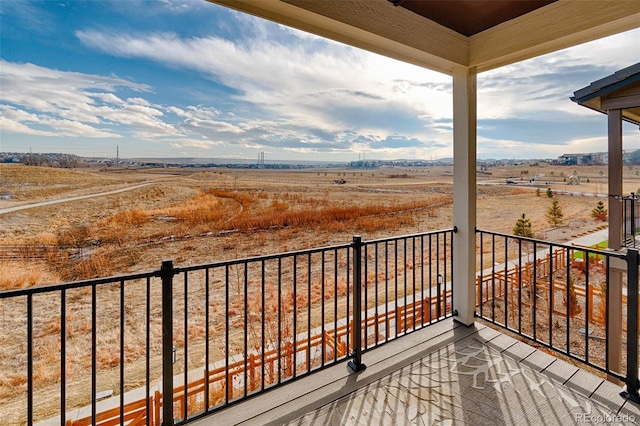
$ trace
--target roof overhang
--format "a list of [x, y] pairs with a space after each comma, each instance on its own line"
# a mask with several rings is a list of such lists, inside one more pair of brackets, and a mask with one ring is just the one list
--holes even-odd
[[[404, 8], [402, 1], [398, 7], [387, 0], [210, 0], [209, 1], [330, 39], [450, 75], [457, 66], [475, 69], [481, 72], [640, 27], [640, 2], [633, 0], [560, 0], [550, 3], [533, 1], [534, 6], [517, 16], [498, 23], [483, 24], [486, 29], [471, 35], [466, 35], [422, 15], [416, 6], [410, 11], [408, 0]], [[491, 3], [513, 3], [507, 0], [478, 0], [473, 2], [458, 0], [438, 3], [447, 4], [447, 13], [455, 15], [461, 3], [473, 4], [480, 9]], [[426, 4], [433, 0], [422, 0]], [[478, 13], [478, 20], [483, 19]]]
[[575, 92], [571, 100], [581, 105], [602, 113], [607, 114], [609, 110], [616, 109], [620, 109], [622, 113], [622, 119], [629, 122], [640, 126], [640, 62], [622, 70], [618, 71], [611, 75], [598, 80], [583, 88]]
[[400, 6], [464, 35], [469, 37], [507, 21], [518, 17], [558, 0], [502, 0], [498, 1], [466, 0], [388, 0], [396, 6]]

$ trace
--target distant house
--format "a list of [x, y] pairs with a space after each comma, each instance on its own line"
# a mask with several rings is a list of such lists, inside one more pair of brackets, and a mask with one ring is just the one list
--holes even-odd
[[[554, 164], [559, 165], [604, 165], [608, 164], [608, 152], [597, 152], [595, 153], [564, 154], [558, 157], [558, 159], [554, 161]], [[640, 164], [640, 149], [634, 150], [623, 150], [622, 157], [623, 164]]]
[[602, 158], [598, 156], [597, 157], [592, 154], [565, 154], [560, 156], [556, 162], [556, 164], [563, 165], [588, 165], [599, 164], [595, 161]]

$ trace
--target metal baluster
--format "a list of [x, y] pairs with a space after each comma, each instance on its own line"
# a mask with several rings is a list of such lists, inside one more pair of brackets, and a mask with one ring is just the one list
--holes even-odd
[[639, 338], [638, 333], [638, 263], [638, 250], [634, 248], [629, 248], [627, 252], [627, 274], [628, 282], [627, 293], [628, 293], [627, 306], [627, 368], [626, 389], [622, 395], [636, 402], [640, 402], [638, 375], [638, 343]]
[[173, 359], [174, 355], [173, 350], [173, 277], [174, 273], [173, 262], [170, 260], [164, 260], [162, 264], [160, 272], [162, 281], [162, 344], [163, 378], [162, 382], [163, 396], [163, 406], [162, 410], [163, 418], [163, 426], [169, 426], [173, 425]]
[[361, 293], [362, 287], [361, 267], [362, 253], [362, 241], [361, 236], [354, 236], [352, 244], [353, 250], [353, 313], [354, 335], [354, 340], [353, 344], [354, 348], [354, 359], [348, 363], [349, 367], [356, 372], [363, 371], [366, 367], [362, 362], [362, 315], [361, 311], [362, 307], [362, 297]]

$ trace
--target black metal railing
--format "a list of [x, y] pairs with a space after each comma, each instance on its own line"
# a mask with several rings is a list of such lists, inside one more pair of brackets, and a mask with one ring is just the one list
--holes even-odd
[[[117, 406], [125, 407], [125, 393], [133, 386], [142, 388], [145, 395], [150, 395], [157, 365], [153, 360], [161, 354], [157, 348], [161, 333], [154, 329], [154, 318], [162, 312], [152, 298], [154, 288], [160, 288], [153, 272], [60, 284], [4, 291], [0, 292], [0, 303], [2, 332], [3, 370], [12, 379], [14, 386], [4, 390], [4, 420], [11, 424], [32, 424], [39, 415], [35, 401], [49, 401], [46, 411], [58, 413], [59, 424], [65, 424], [69, 418], [67, 414], [71, 401], [88, 406], [85, 424], [98, 424], [102, 395], [118, 394]], [[152, 400], [144, 398], [138, 405], [148, 413], [152, 413]], [[124, 425], [125, 409], [111, 415]], [[128, 359], [137, 361], [134, 370]]]
[[[16, 373], [14, 391], [24, 388], [20, 397], [12, 397], [9, 408], [17, 423], [30, 424], [58, 412], [59, 425], [99, 424], [110, 421], [122, 424], [135, 420], [151, 425], [183, 423], [347, 359], [354, 370], [363, 370], [366, 351], [452, 315], [452, 229], [428, 233], [363, 242], [358, 236], [349, 244], [177, 268], [170, 259], [163, 262], [160, 269], [153, 272], [0, 292], [0, 305], [4, 348], [7, 355], [16, 354], [10, 367]], [[59, 400], [46, 404], [56, 392], [60, 392]]]
[[615, 197], [622, 202], [623, 220], [623, 245], [626, 247], [633, 247], [637, 248], [640, 247], [640, 198], [632, 192], [631, 195]]
[[638, 250], [628, 249], [626, 253], [605, 251], [571, 245], [556, 244], [544, 241], [484, 231], [477, 231], [479, 252], [478, 257], [479, 265], [476, 286], [476, 314], [483, 319], [592, 367], [627, 383], [626, 396], [638, 400]]

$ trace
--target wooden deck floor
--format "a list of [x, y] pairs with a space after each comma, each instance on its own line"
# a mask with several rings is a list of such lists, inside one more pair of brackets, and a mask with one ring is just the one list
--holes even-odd
[[640, 424], [640, 407], [619, 395], [620, 387], [481, 324], [465, 327], [451, 320], [447, 320], [365, 353], [362, 360], [368, 368], [360, 373], [353, 373], [344, 363], [313, 374], [192, 423], [197, 426], [230, 425], [403, 425], [459, 424], [464, 425], [503, 425]]

